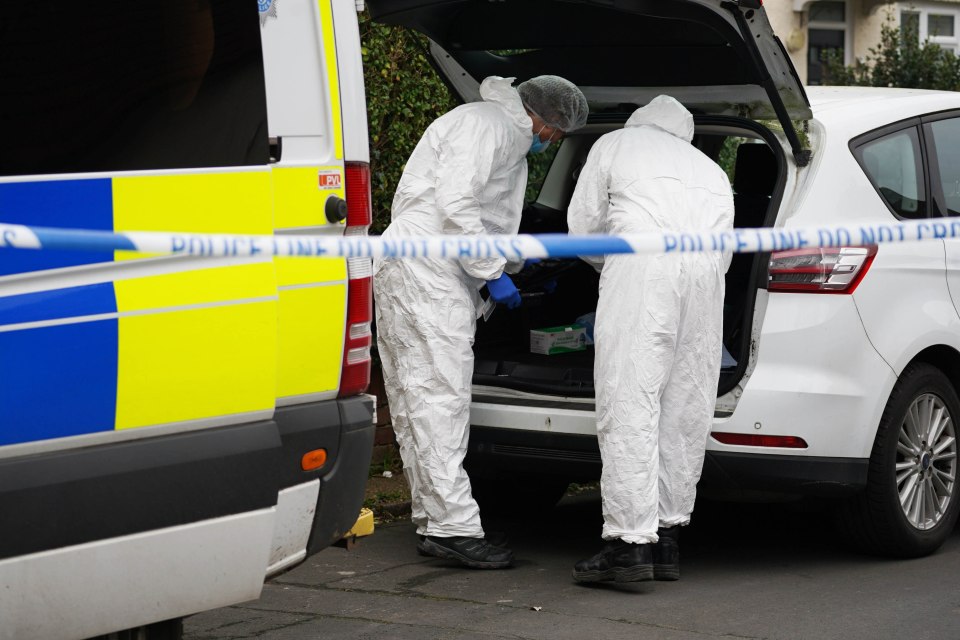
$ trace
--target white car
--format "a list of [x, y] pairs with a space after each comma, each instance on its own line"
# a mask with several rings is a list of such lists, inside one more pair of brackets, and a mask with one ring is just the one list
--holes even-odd
[[[374, 18], [409, 25], [429, 35], [436, 64], [465, 100], [475, 100], [477, 82], [490, 73], [523, 79], [546, 72], [567, 77], [583, 89], [592, 107], [588, 126], [562, 140], [536, 200], [525, 213], [521, 232], [565, 232], [567, 204], [590, 145], [601, 135], [620, 126], [635, 108], [660, 93], [674, 95], [696, 115], [695, 145], [733, 172], [737, 227], [801, 227], [960, 215], [960, 93], [897, 89], [803, 88], [758, 2], [710, 0], [595, 2], [371, 2]], [[839, 501], [842, 523], [861, 548], [888, 555], [917, 556], [934, 552], [952, 531], [958, 515], [956, 418], [960, 417], [960, 314], [960, 243], [940, 240], [921, 243], [736, 255], [727, 276], [724, 326], [725, 362], [700, 490], [703, 496], [822, 496]], [[518, 277], [525, 303], [515, 311], [499, 309], [478, 329], [468, 466], [478, 499], [553, 504], [569, 482], [598, 479], [600, 467], [594, 416], [592, 350], [553, 355], [531, 354], [528, 330], [574, 323], [596, 309], [598, 275], [586, 263], [545, 261]]]

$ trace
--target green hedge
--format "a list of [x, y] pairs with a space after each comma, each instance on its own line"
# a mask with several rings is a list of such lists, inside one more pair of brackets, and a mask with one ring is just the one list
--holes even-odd
[[392, 198], [406, 161], [426, 128], [433, 120], [455, 106], [456, 102], [427, 59], [427, 42], [424, 36], [403, 28], [373, 23], [365, 11], [360, 17], [360, 25], [370, 144], [374, 222], [371, 232], [380, 233], [389, 222]]
[[[389, 222], [393, 195], [406, 162], [427, 126], [438, 117], [459, 104], [428, 60], [426, 37], [407, 29], [373, 23], [365, 11], [360, 16], [360, 25], [368, 119], [372, 177], [372, 192], [374, 220], [371, 233], [381, 233]], [[552, 145], [550, 152], [530, 157], [527, 201], [534, 199], [558, 145]]]

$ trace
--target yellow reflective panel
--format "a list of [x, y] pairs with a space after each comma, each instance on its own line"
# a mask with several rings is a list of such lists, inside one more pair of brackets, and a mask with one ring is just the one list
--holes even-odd
[[[270, 176], [269, 170], [265, 168], [249, 171], [125, 176], [113, 178], [114, 230], [119, 232], [132, 231], [170, 231], [204, 233], [272, 234], [272, 210]], [[145, 253], [115, 252], [115, 259], [120, 260], [146, 257]]]
[[329, 91], [329, 103], [331, 107], [335, 155], [336, 159], [343, 159], [343, 144], [342, 121], [340, 102], [337, 53], [334, 30], [334, 22], [332, 12], [332, 0], [318, 0], [320, 15], [326, 72]]
[[344, 177], [342, 165], [319, 167], [284, 167], [276, 166], [272, 168], [274, 207], [274, 226], [278, 229], [286, 229], [329, 225], [325, 211], [327, 199], [332, 196], [345, 199]]
[[175, 231], [209, 233], [272, 234], [270, 179], [269, 171], [264, 168], [251, 171], [146, 175], [113, 178], [114, 224], [115, 231]]
[[276, 296], [275, 272], [270, 260], [256, 263], [227, 267], [219, 267], [156, 275], [133, 279], [114, 281], [118, 312], [124, 312], [198, 305], [231, 301], [247, 301], [255, 299], [272, 298]]
[[120, 429], [272, 409], [275, 403], [277, 330], [275, 301], [243, 304], [233, 304], [163, 313], [128, 316], [119, 318], [119, 350], [116, 428]]
[[346, 285], [328, 285], [293, 289], [280, 291], [279, 312], [281, 330], [279, 342], [279, 364], [277, 396], [282, 397], [336, 390], [339, 386], [346, 312]]
[[347, 280], [346, 260], [341, 258], [280, 257], [276, 257], [275, 261], [278, 285], [283, 286], [318, 283], [342, 282]]

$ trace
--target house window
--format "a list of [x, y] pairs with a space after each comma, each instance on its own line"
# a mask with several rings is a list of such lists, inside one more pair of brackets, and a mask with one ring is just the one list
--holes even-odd
[[901, 26], [901, 33], [906, 37], [918, 37], [921, 42], [929, 42], [954, 53], [960, 52], [960, 9], [940, 3], [929, 3], [915, 5], [911, 4], [909, 9], [900, 12]]
[[845, 65], [850, 63], [850, 31], [848, 21], [849, 13], [846, 0], [823, 0], [810, 3], [808, 11], [808, 58], [807, 85], [822, 85], [824, 72], [823, 65], [824, 55], [829, 51], [837, 51]]

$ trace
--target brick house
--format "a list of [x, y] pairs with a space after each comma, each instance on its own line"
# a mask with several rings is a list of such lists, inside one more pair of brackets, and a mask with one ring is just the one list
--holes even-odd
[[820, 51], [833, 48], [843, 50], [845, 62], [851, 64], [858, 58], [862, 59], [879, 43], [882, 24], [887, 20], [898, 26], [911, 22], [918, 28], [920, 40], [929, 40], [956, 53], [960, 53], [960, 0], [927, 0], [912, 2], [885, 0], [765, 0], [764, 6], [773, 27], [787, 49], [802, 81], [806, 84], [819, 84], [821, 78]]

